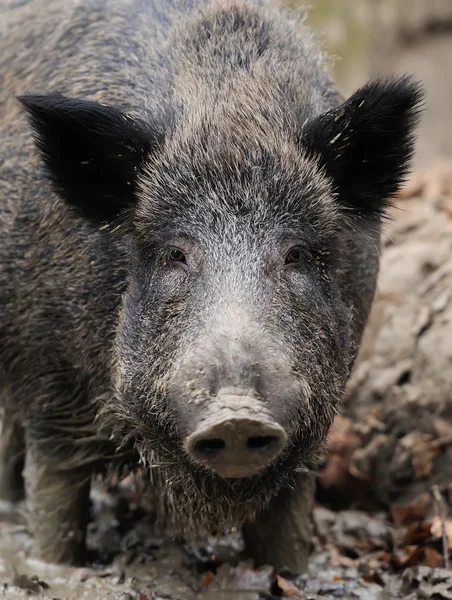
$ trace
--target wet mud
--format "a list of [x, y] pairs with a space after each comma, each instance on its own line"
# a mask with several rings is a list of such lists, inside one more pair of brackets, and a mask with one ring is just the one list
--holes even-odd
[[[347, 561], [333, 565], [331, 550], [323, 549], [319, 539], [312, 557], [310, 574], [291, 580], [276, 575], [271, 566], [255, 570], [251, 563], [242, 560], [242, 543], [240, 535], [234, 532], [222, 538], [208, 540], [195, 546], [172, 542], [164, 538], [156, 529], [151, 513], [147, 514], [131, 502], [118, 501], [97, 485], [92, 496], [92, 509], [94, 520], [90, 527], [89, 544], [92, 562], [84, 568], [70, 568], [40, 563], [29, 558], [31, 539], [27, 531], [23, 508], [4, 504], [0, 508], [0, 597], [13, 600], [34, 597], [43, 600], [164, 600], [268, 600], [280, 597], [309, 598], [365, 598], [382, 600], [387, 597], [378, 584], [359, 578], [358, 567]], [[331, 527], [331, 515], [318, 514], [323, 527]]]

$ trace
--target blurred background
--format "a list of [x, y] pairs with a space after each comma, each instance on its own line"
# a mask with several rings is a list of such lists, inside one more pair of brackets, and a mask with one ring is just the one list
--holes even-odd
[[[422, 119], [416, 166], [432, 165], [440, 159], [452, 157], [452, 0], [309, 0], [308, 21], [319, 34], [324, 46], [335, 59], [331, 67], [342, 92], [347, 95], [363, 83], [370, 77], [395, 73], [412, 73], [423, 81], [427, 94], [427, 109]], [[293, 7], [299, 4], [299, 0], [288, 0]]]
[[[449, 509], [450, 539], [444, 552], [446, 565], [448, 553], [452, 553], [452, 0], [311, 0], [308, 21], [333, 59], [330, 69], [345, 97], [372, 77], [410, 73], [422, 83], [426, 96], [411, 179], [400, 195], [385, 224], [381, 248], [381, 269], [376, 297], [342, 412], [330, 434], [330, 456], [320, 479], [319, 500], [335, 509], [342, 507], [371, 506], [386, 509], [396, 529], [403, 525], [429, 528], [435, 510], [431, 492], [438, 485]], [[422, 553], [430, 546], [422, 543], [414, 549], [418, 554], [411, 564], [430, 564]], [[295, 7], [299, 0], [289, 0]]]
[[[380, 276], [374, 304], [341, 413], [336, 419], [329, 437], [329, 457], [319, 478], [318, 501], [323, 507], [315, 511], [317, 531], [322, 531], [322, 520], [326, 514], [332, 524], [322, 538], [330, 543], [333, 530], [348, 534], [353, 527], [355, 541], [359, 536], [356, 518], [362, 522], [361, 531], [370, 531], [377, 521], [363, 523], [364, 512], [349, 511], [357, 508], [383, 511], [385, 521], [390, 523], [396, 544], [384, 547], [395, 570], [421, 565], [430, 574], [423, 582], [408, 574], [407, 585], [393, 597], [414, 598], [452, 598], [452, 571], [447, 572], [447, 595], [428, 587], [427, 580], [435, 567], [450, 566], [452, 558], [452, 0], [306, 0], [311, 4], [307, 20], [318, 33], [326, 50], [335, 57], [331, 69], [342, 93], [347, 96], [370, 78], [392, 74], [412, 73], [422, 84], [426, 95], [411, 178], [392, 208], [383, 230]], [[358, 559], [361, 569], [373, 564], [383, 581], [388, 571], [381, 561], [382, 555], [374, 555], [375, 563], [362, 554]], [[345, 538], [336, 543], [341, 554], [348, 554]], [[435, 524], [441, 520], [442, 542], [435, 535]], [[321, 514], [325, 506], [335, 511]], [[415, 532], [424, 531], [424, 536], [411, 535]], [[368, 535], [366, 543], [376, 544]], [[295, 7], [300, 0], [289, 0]], [[387, 580], [382, 587], [391, 588]]]

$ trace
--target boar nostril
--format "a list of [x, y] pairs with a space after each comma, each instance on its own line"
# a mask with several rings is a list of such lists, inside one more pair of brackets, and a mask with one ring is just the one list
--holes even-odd
[[230, 401], [234, 409], [228, 410], [223, 409], [220, 415], [211, 416], [185, 439], [185, 449], [194, 461], [215, 472], [222, 477], [228, 479], [238, 479], [253, 476], [272, 463], [281, 452], [287, 443], [287, 435], [284, 429], [269, 417], [253, 414], [241, 396], [240, 401], [246, 406], [239, 412]]
[[195, 444], [195, 451], [201, 455], [212, 455], [217, 453], [223, 450], [226, 446], [225, 440], [220, 439], [209, 439], [205, 440], [201, 440]]
[[248, 449], [254, 451], [264, 453], [269, 451], [273, 445], [277, 442], [277, 438], [273, 436], [257, 436], [248, 438], [246, 445]]

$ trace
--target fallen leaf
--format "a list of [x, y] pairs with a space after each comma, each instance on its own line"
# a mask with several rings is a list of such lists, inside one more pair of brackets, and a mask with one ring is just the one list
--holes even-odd
[[434, 460], [440, 453], [438, 446], [433, 442], [428, 442], [426, 443], [421, 443], [413, 448], [412, 459], [412, 464], [417, 477], [419, 478], [428, 476], [433, 468]]
[[444, 559], [442, 555], [438, 552], [432, 548], [426, 546], [425, 551], [425, 565], [429, 567], [436, 568], [444, 566]]
[[404, 540], [404, 545], [408, 546], [413, 545], [418, 545], [430, 537], [431, 533], [431, 523], [415, 523], [408, 528]]
[[[440, 516], [435, 516], [432, 520], [430, 530], [431, 534], [438, 538], [442, 538], [442, 522]], [[452, 550], [452, 517], [447, 517], [444, 523], [445, 525], [447, 541], [449, 550]]]
[[328, 433], [327, 442], [330, 452], [341, 448], [344, 446], [348, 446], [355, 437], [353, 434], [353, 421], [349, 418], [345, 417], [341, 415], [337, 415]]
[[292, 597], [296, 596], [300, 597], [300, 590], [294, 586], [289, 582], [280, 576], [276, 574], [276, 579], [278, 590], [282, 592], [282, 597]]
[[436, 418], [431, 422], [439, 438], [452, 437], [452, 426], [449, 422], [444, 419], [440, 418]]
[[383, 562], [389, 563], [391, 559], [391, 556], [389, 552], [385, 551], [381, 551], [376, 553], [375, 557], [380, 563]]
[[423, 561], [425, 554], [425, 547], [415, 547], [415, 549], [404, 558], [401, 562], [401, 566], [406, 567], [411, 567], [419, 565]]
[[353, 559], [349, 557], [342, 555], [336, 547], [330, 544], [326, 544], [325, 547], [330, 553], [331, 559], [331, 565], [334, 567], [342, 566], [349, 567], [356, 567], [359, 563], [359, 559]]
[[381, 586], [381, 587], [385, 587], [385, 583], [380, 573], [377, 570], [373, 570], [366, 573], [363, 576], [363, 580], [368, 583], [375, 583]]
[[361, 560], [360, 564], [362, 564], [363, 560], [365, 560], [368, 570], [374, 570], [379, 569], [382, 565], [381, 566], [381, 561], [379, 560], [374, 556], [375, 557], [365, 557]]
[[208, 571], [204, 576], [202, 580], [202, 587], [206, 587], [212, 582], [215, 577], [214, 573], [212, 571]]
[[341, 564], [340, 560], [341, 556], [339, 551], [338, 548], [331, 544], [326, 544], [325, 547], [330, 553], [330, 558], [331, 564], [333, 567], [337, 567]]
[[354, 431], [354, 426], [352, 420], [340, 415], [335, 418], [331, 428], [328, 434], [327, 443], [329, 454], [328, 461], [326, 465], [319, 475], [320, 482], [324, 488], [348, 488], [350, 477], [349, 468], [351, 459], [355, 450], [361, 445], [359, 436]]
[[400, 527], [415, 522], [423, 521], [428, 509], [432, 505], [432, 500], [430, 494], [424, 493], [415, 498], [415, 500], [411, 503], [406, 505], [400, 504], [393, 504], [391, 507], [391, 513], [393, 522], [396, 527]]
[[388, 444], [388, 436], [383, 434], [376, 434], [364, 448], [357, 449], [354, 453], [349, 468], [349, 470], [352, 475], [358, 479], [366, 481], [371, 481], [374, 468], [378, 458], [381, 454], [382, 449]]

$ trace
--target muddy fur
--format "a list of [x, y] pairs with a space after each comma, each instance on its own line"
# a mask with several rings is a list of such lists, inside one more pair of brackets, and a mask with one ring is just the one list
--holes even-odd
[[[256, 517], [284, 489], [296, 489], [298, 474], [313, 469], [344, 389], [373, 297], [378, 268], [379, 229], [388, 199], [398, 188], [409, 166], [420, 99], [419, 87], [408, 78], [372, 83], [344, 103], [326, 72], [325, 62], [301, 16], [263, 2], [146, 0], [33, 0], [2, 4], [0, 50], [0, 378], [5, 407], [25, 429], [26, 455], [58, 498], [36, 493], [38, 475], [26, 470], [32, 510], [83, 529], [79, 508], [91, 471], [144, 464], [160, 499], [162, 517], [173, 532], [186, 535], [238, 526]], [[267, 415], [286, 429], [290, 441], [276, 461], [254, 477], [229, 482], [197, 465], [184, 449], [184, 438], [219, 408], [217, 393], [227, 387], [253, 397]], [[46, 522], [36, 544], [41, 557], [72, 562], [83, 554], [82, 538], [76, 551], [68, 551], [63, 541], [52, 554], [48, 541], [60, 534]], [[295, 246], [299, 260], [287, 260]], [[184, 259], [171, 259], [174, 247]], [[67, 489], [80, 490], [70, 500]]]

